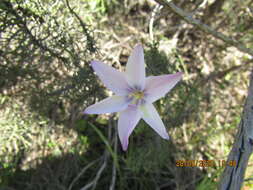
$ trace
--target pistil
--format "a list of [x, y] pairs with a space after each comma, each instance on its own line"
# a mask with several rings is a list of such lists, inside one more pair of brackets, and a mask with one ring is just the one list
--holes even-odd
[[136, 104], [137, 106], [141, 101], [142, 103], [142, 99], [144, 98], [144, 92], [140, 91], [136, 91], [131, 93], [130, 92], [129, 96], [132, 100], [132, 104]]

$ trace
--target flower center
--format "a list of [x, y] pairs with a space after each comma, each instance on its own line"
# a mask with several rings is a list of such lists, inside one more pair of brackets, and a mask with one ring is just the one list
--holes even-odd
[[131, 92], [130, 97], [132, 97], [137, 100], [139, 100], [143, 98], [144, 97], [144, 93], [141, 91], [137, 91], [132, 93]]

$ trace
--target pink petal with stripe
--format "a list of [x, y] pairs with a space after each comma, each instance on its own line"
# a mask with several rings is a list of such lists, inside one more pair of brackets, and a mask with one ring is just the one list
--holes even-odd
[[92, 61], [91, 64], [94, 70], [106, 87], [112, 91], [117, 95], [126, 95], [128, 92], [129, 86], [126, 80], [125, 74], [117, 70], [112, 67], [107, 65], [102, 62], [98, 61]]
[[127, 101], [127, 98], [122, 96], [118, 96], [114, 95], [116, 96], [109, 97], [93, 105], [92, 105], [85, 109], [84, 113], [87, 114], [98, 114], [111, 113], [121, 111], [127, 108], [129, 101]]
[[161, 98], [162, 97], [172, 89], [181, 79], [183, 74], [182, 72], [177, 72], [179, 73], [166, 75], [157, 76], [153, 76], [147, 77], [146, 82], [145, 92], [146, 96], [146, 100], [150, 103], [151, 103]]
[[118, 132], [121, 144], [124, 151], [126, 151], [128, 146], [129, 138], [129, 137], [139, 121], [141, 117], [140, 110], [136, 108], [138, 107], [136, 106], [128, 106], [128, 108], [120, 113], [118, 123]]
[[161, 137], [165, 139], [169, 139], [169, 137], [165, 127], [158, 113], [155, 108], [152, 104], [145, 104], [141, 106], [140, 109], [142, 113], [142, 117], [145, 122], [150, 125], [150, 127], [154, 129]]
[[145, 71], [144, 54], [143, 49], [141, 45], [137, 45], [134, 49], [128, 60], [126, 67], [126, 78], [128, 82], [131, 87], [136, 87], [141, 89], [139, 90], [143, 90], [145, 86]]

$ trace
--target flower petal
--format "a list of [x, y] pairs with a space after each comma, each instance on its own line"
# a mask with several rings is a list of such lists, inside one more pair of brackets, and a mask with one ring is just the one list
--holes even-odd
[[144, 55], [142, 46], [139, 43], [134, 49], [128, 60], [126, 67], [126, 78], [128, 82], [131, 87], [140, 88], [138, 89], [143, 90], [145, 85], [145, 70]]
[[162, 97], [172, 89], [179, 81], [182, 77], [183, 72], [179, 72], [175, 74], [164, 75], [158, 76], [153, 76], [147, 77], [146, 82], [145, 92], [146, 96], [146, 100], [151, 103], [161, 98]]
[[161, 137], [165, 139], [169, 139], [169, 137], [165, 127], [158, 113], [155, 108], [152, 104], [144, 104], [140, 107], [141, 113], [142, 111], [142, 116], [143, 120], [151, 126]]
[[128, 108], [120, 113], [118, 123], [118, 130], [119, 136], [123, 150], [126, 151], [128, 146], [128, 139], [132, 132], [135, 127], [139, 121], [141, 117], [141, 115], [139, 109], [138, 110], [136, 106], [128, 106]]
[[99, 61], [92, 61], [91, 64], [94, 70], [97, 74], [106, 87], [114, 92], [115, 94], [120, 95], [124, 95], [128, 94], [128, 91], [129, 87], [125, 77], [125, 74]]
[[118, 96], [114, 95], [116, 96], [109, 97], [93, 105], [92, 105], [85, 109], [84, 113], [87, 114], [98, 114], [109, 113], [121, 111], [127, 108], [129, 102], [126, 97], [120, 96]]

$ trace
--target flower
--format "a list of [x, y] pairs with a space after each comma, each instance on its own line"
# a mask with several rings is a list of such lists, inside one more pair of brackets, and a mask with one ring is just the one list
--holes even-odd
[[164, 139], [169, 139], [166, 129], [158, 113], [152, 103], [159, 99], [172, 89], [182, 77], [183, 72], [180, 72], [173, 74], [146, 77], [145, 70], [144, 55], [142, 45], [137, 45], [134, 49], [128, 60], [126, 67], [126, 72], [121, 72], [99, 61], [92, 61], [91, 63], [92, 67], [105, 86], [116, 94], [86, 108], [84, 112], [86, 114], [99, 114], [119, 112], [118, 129], [118, 133], [123, 150], [126, 151], [128, 146], [128, 139], [141, 118], [148, 124]]

